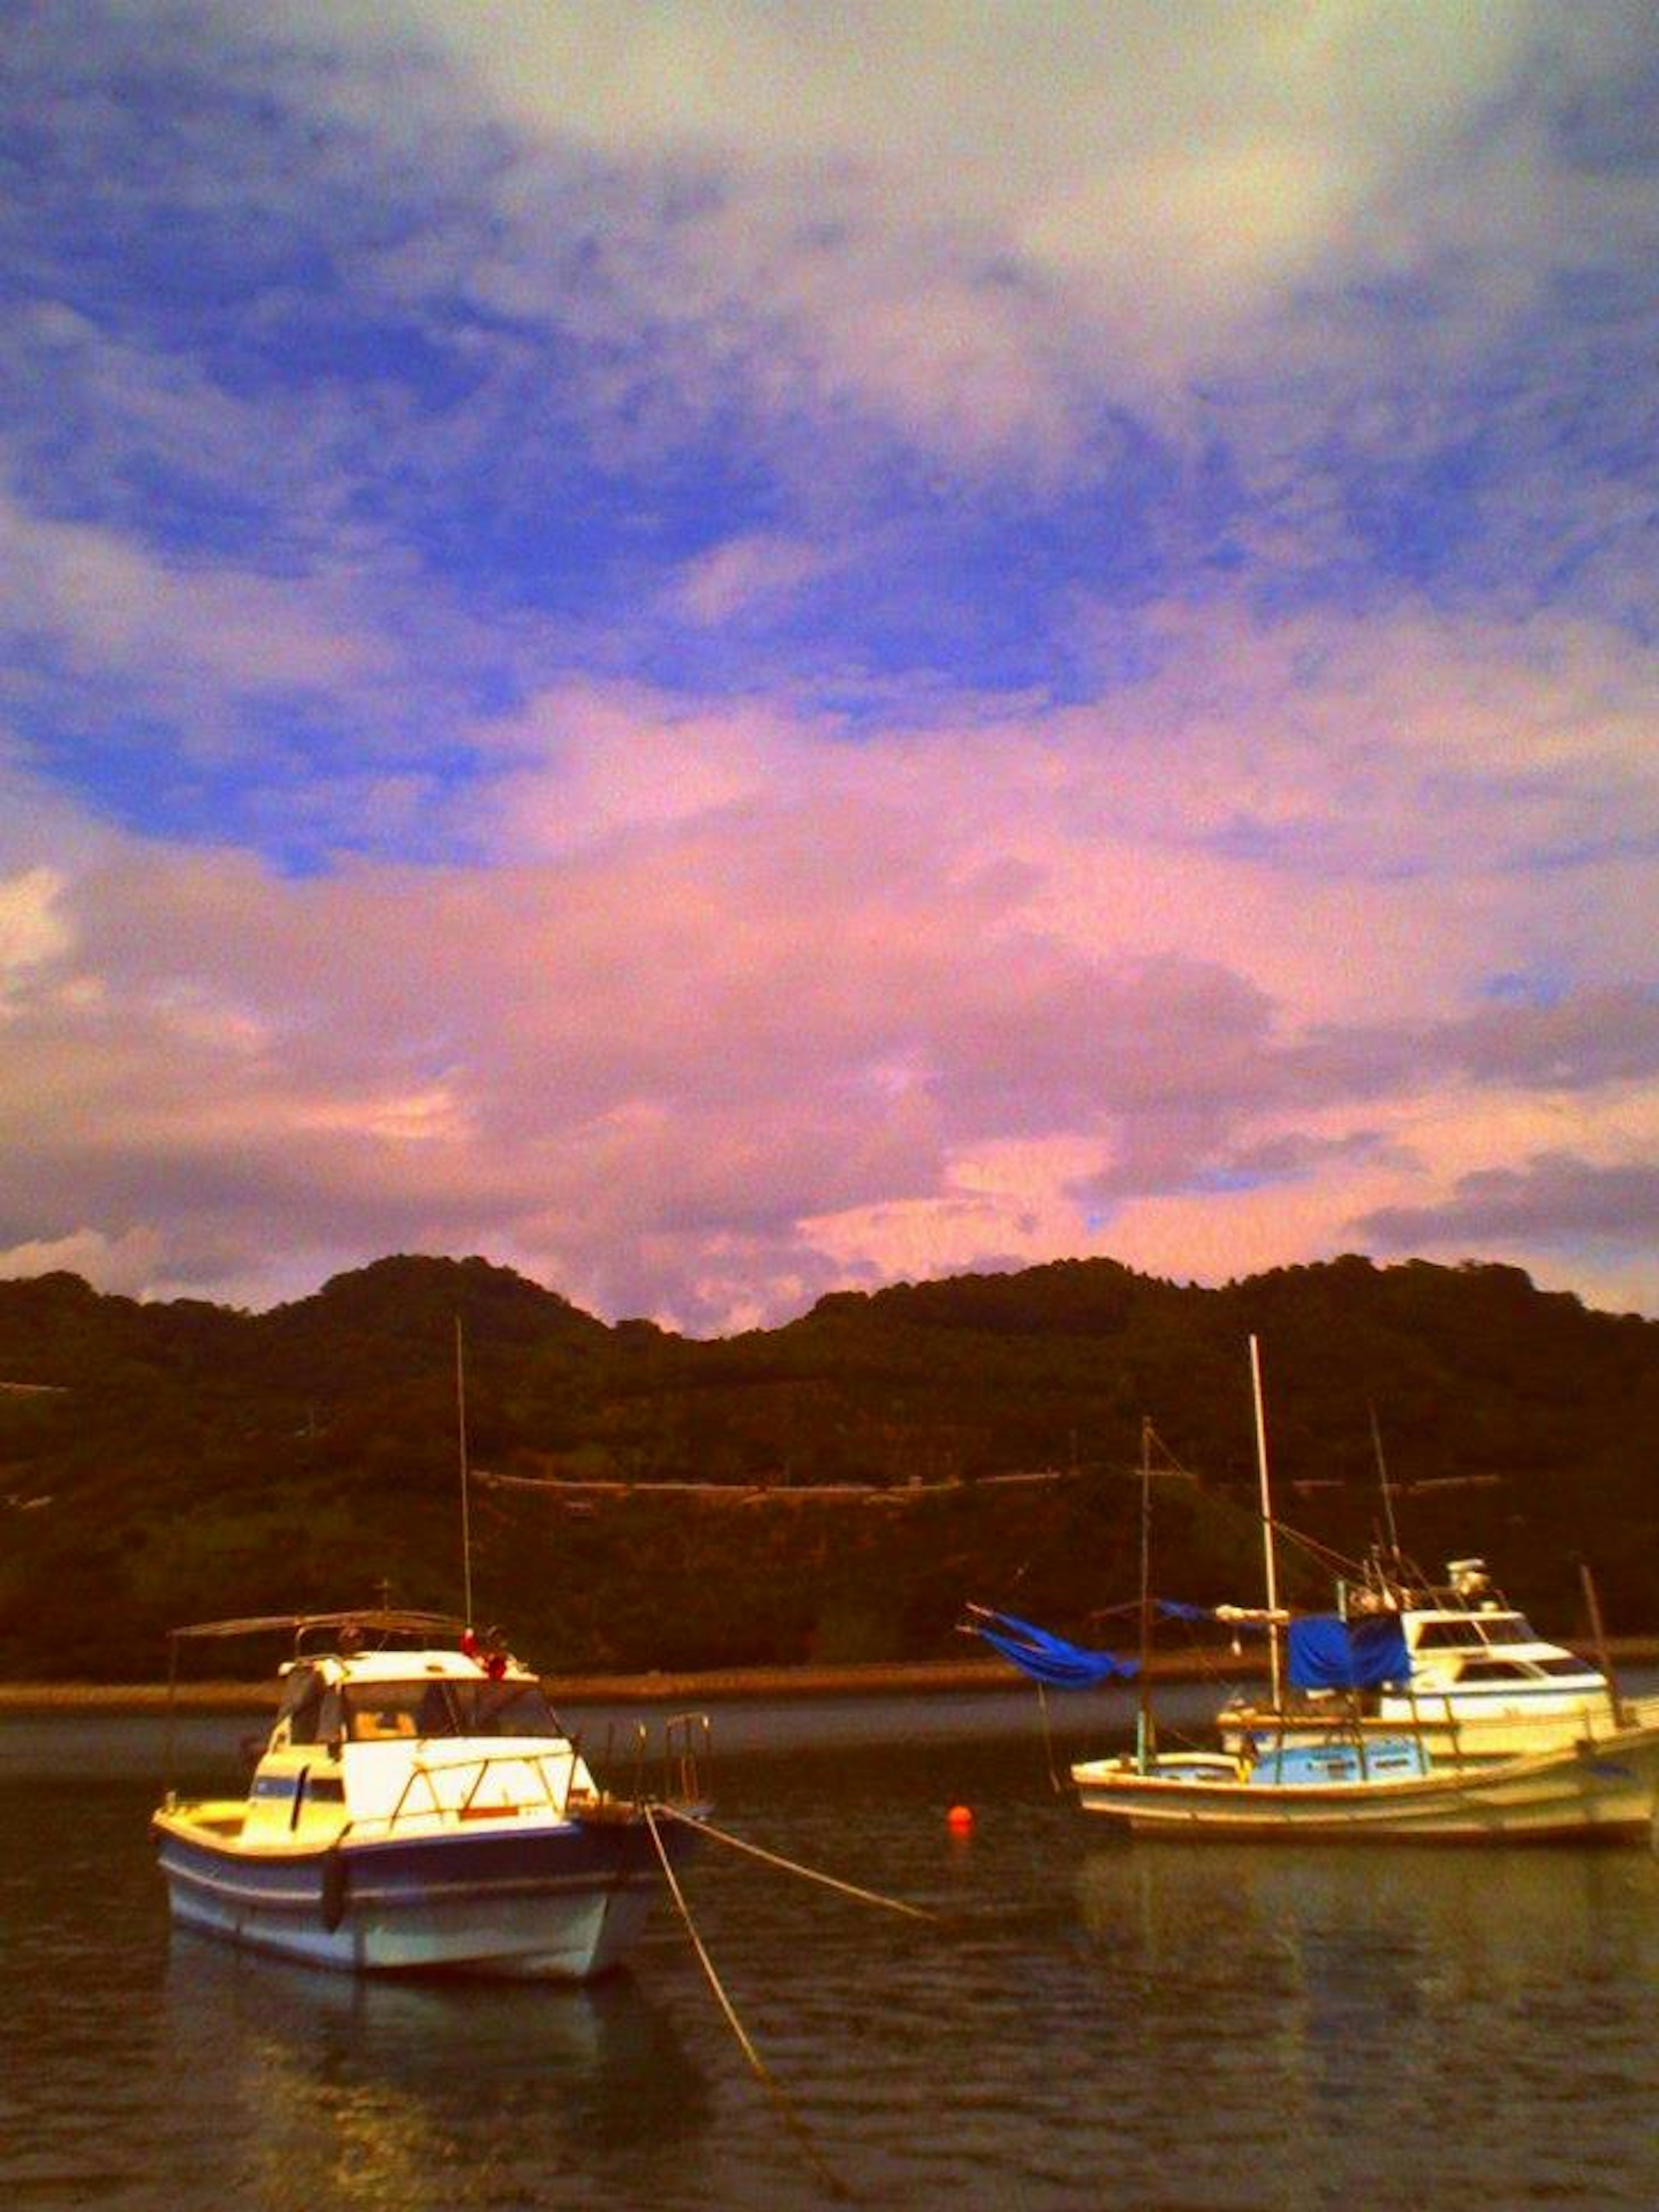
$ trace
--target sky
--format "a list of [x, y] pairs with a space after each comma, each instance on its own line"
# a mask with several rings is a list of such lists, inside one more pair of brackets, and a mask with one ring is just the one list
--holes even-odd
[[0, 121], [0, 1274], [74, 1268], [103, 1290], [264, 1307], [389, 1251], [483, 1253], [610, 1318], [643, 1314], [704, 1336], [790, 1318], [826, 1291], [1096, 1255], [1194, 1283], [1339, 1255], [1504, 1261], [1599, 1307], [1659, 1315], [1659, 27], [1650, 5], [1169, 0], [14, 0]]

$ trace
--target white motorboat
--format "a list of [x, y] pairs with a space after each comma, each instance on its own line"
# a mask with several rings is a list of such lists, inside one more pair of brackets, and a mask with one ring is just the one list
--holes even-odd
[[663, 1791], [617, 1797], [602, 1790], [549, 1705], [538, 1677], [505, 1651], [441, 1617], [386, 1611], [212, 1624], [176, 1632], [183, 1638], [290, 1630], [296, 1654], [283, 1668], [278, 1711], [244, 1797], [183, 1798], [170, 1790], [151, 1825], [175, 1923], [256, 1949], [356, 1972], [461, 1972], [517, 1978], [591, 1979], [617, 1965], [641, 1929], [664, 1869], [697, 1842], [698, 1751], [706, 1749], [707, 1723], [691, 1717], [669, 1725]]
[[[1544, 1638], [1496, 1590], [1482, 1559], [1449, 1561], [1444, 1585], [1431, 1586], [1378, 1565], [1364, 1584], [1346, 1593], [1347, 1610], [1356, 1620], [1395, 1613], [1403, 1636], [1407, 1668], [1399, 1680], [1374, 1685], [1346, 1723], [1367, 1736], [1384, 1736], [1408, 1729], [1439, 1762], [1458, 1764], [1534, 1754], [1614, 1735], [1631, 1727], [1659, 1723], [1659, 1698], [1626, 1699], [1604, 1668]], [[1332, 1693], [1315, 1692], [1272, 1706], [1244, 1695], [1232, 1699], [1218, 1715], [1223, 1745], [1237, 1754], [1263, 1737], [1316, 1741], [1333, 1719]]]

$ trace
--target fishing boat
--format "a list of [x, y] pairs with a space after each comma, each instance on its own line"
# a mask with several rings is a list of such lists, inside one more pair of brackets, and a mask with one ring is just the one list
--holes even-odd
[[[1651, 1838], [1659, 1797], [1659, 1724], [1631, 1725], [1547, 1750], [1468, 1762], [1439, 1760], [1416, 1731], [1374, 1735], [1329, 1709], [1323, 1723], [1286, 1727], [1276, 1714], [1264, 1725], [1236, 1731], [1231, 1747], [1195, 1753], [1146, 1752], [1073, 1764], [1070, 1774], [1084, 1812], [1105, 1816], [1134, 1832], [1226, 1839], [1644, 1842]], [[1288, 1624], [1289, 1675], [1293, 1689], [1333, 1684], [1343, 1666], [1331, 1656], [1345, 1641], [1353, 1647], [1351, 1626], [1338, 1616], [1310, 1616]], [[1354, 1688], [1363, 1684], [1366, 1656], [1362, 1650], [1348, 1672]], [[1382, 1623], [1382, 1636], [1400, 1642], [1398, 1623]]]
[[[1659, 1710], [1626, 1708], [1601, 1674], [1550, 1646], [1531, 1675], [1488, 1674], [1492, 1682], [1533, 1681], [1540, 1693], [1562, 1692], [1553, 1736], [1526, 1738], [1524, 1715], [1510, 1717], [1517, 1740], [1511, 1746], [1492, 1733], [1480, 1757], [1459, 1748], [1460, 1716], [1437, 1712], [1449, 1686], [1416, 1656], [1452, 1650], [1474, 1668], [1472, 1692], [1507, 1639], [1532, 1659], [1539, 1644], [1526, 1623], [1493, 1595], [1480, 1561], [1459, 1561], [1448, 1605], [1402, 1606], [1396, 1588], [1374, 1587], [1350, 1612], [1294, 1617], [1279, 1602], [1258, 1342], [1249, 1345], [1255, 1398], [1266, 1604], [1201, 1609], [1154, 1601], [1150, 1586], [1151, 1462], [1143, 1430], [1139, 1661], [1088, 1652], [1020, 1620], [975, 1607], [964, 1625], [1042, 1682], [1066, 1687], [1138, 1673], [1141, 1690], [1133, 1753], [1074, 1763], [1069, 1771], [1083, 1810], [1140, 1833], [1227, 1838], [1644, 1841], [1651, 1838], [1659, 1797]], [[1267, 1701], [1231, 1709], [1215, 1748], [1169, 1752], [1158, 1748], [1147, 1664], [1152, 1620], [1159, 1609], [1266, 1629], [1270, 1677]], [[1583, 1723], [1588, 1699], [1603, 1698], [1594, 1724]], [[1592, 1584], [1585, 1591], [1600, 1634]]]
[[151, 1827], [175, 1923], [252, 1949], [358, 1973], [464, 1972], [514, 1978], [591, 1979], [617, 1966], [639, 1934], [664, 1871], [696, 1844], [702, 1814], [698, 1754], [707, 1749], [707, 1723], [688, 1715], [667, 1726], [661, 1793], [647, 1793], [642, 1768], [631, 1796], [602, 1790], [532, 1673], [496, 1641], [442, 1616], [381, 1610], [205, 1624], [175, 1632], [174, 1655], [185, 1640], [280, 1632], [293, 1638], [293, 1656], [281, 1668], [277, 1712], [242, 1796], [185, 1799], [169, 1789]]
[[1132, 1757], [1074, 1765], [1071, 1772], [1085, 1812], [1106, 1816], [1135, 1833], [1235, 1840], [1424, 1840], [1444, 1842], [1646, 1842], [1650, 1838], [1659, 1786], [1659, 1728], [1649, 1726], [1560, 1750], [1456, 1768], [1435, 1767], [1411, 1739], [1383, 1739], [1363, 1745], [1339, 1736], [1279, 1747], [1258, 1759], [1155, 1758], [1143, 1767]]
[[[1425, 1728], [1406, 1612], [1384, 1589], [1355, 1613], [1292, 1618], [1279, 1606], [1259, 1342], [1249, 1339], [1267, 1605], [1216, 1609], [1238, 1622], [1252, 1618], [1267, 1629], [1271, 1694], [1266, 1709], [1234, 1715], [1217, 1754], [1164, 1756], [1156, 1752], [1143, 1690], [1143, 1721], [1134, 1756], [1074, 1763], [1070, 1773], [1083, 1809], [1141, 1833], [1237, 1839], [1640, 1842], [1651, 1840], [1659, 1799], [1659, 1716], [1628, 1716], [1611, 1695], [1604, 1731], [1474, 1760], [1455, 1755], [1437, 1759], [1437, 1738]], [[1479, 1562], [1462, 1561], [1459, 1636], [1491, 1595]], [[1420, 1649], [1444, 1649], [1433, 1625], [1444, 1615], [1428, 1607], [1413, 1626]], [[1494, 1613], [1523, 1644], [1534, 1642], [1524, 1621], [1494, 1601]], [[1143, 1533], [1143, 1624], [1149, 1620]], [[1368, 1716], [1359, 1702], [1369, 1694], [1377, 1702]]]

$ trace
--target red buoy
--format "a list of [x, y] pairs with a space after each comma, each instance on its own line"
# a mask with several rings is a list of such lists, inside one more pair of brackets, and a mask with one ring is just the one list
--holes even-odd
[[958, 1803], [951, 1807], [946, 1815], [946, 1827], [954, 1834], [967, 1834], [974, 1827], [974, 1815], [972, 1810], [965, 1805]]

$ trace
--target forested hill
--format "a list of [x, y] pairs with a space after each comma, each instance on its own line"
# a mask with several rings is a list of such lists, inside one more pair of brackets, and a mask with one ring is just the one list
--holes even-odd
[[[477, 1605], [547, 1668], [696, 1666], [948, 1655], [960, 1606], [974, 1597], [1101, 1635], [1100, 1611], [1133, 1595], [1141, 1419], [1188, 1477], [1159, 1481], [1157, 1551], [1160, 1587], [1197, 1600], [1251, 1595], [1255, 1571], [1254, 1442], [1246, 1341], [1261, 1340], [1278, 1507], [1282, 1519], [1354, 1556], [1378, 1531], [1378, 1442], [1397, 1492], [1401, 1539], [1426, 1565], [1464, 1552], [1488, 1555], [1511, 1594], [1561, 1631], [1577, 1631], [1578, 1558], [1591, 1561], [1613, 1628], [1659, 1630], [1659, 1323], [1593, 1312], [1504, 1267], [1375, 1266], [1359, 1257], [1276, 1272], [1216, 1290], [1174, 1285], [1099, 1260], [830, 1297], [787, 1327], [700, 1343], [635, 1321], [609, 1327], [550, 1291], [480, 1260], [386, 1259], [268, 1314], [103, 1297], [65, 1273], [0, 1285], [0, 1673], [14, 1677], [143, 1678], [161, 1669], [167, 1626], [191, 1619], [362, 1602], [386, 1583], [402, 1603], [455, 1606], [459, 1597], [456, 1320], [462, 1327]], [[985, 1478], [1048, 1470], [1054, 1480], [1014, 1486]], [[1291, 1558], [1316, 1602], [1328, 1586]]]

